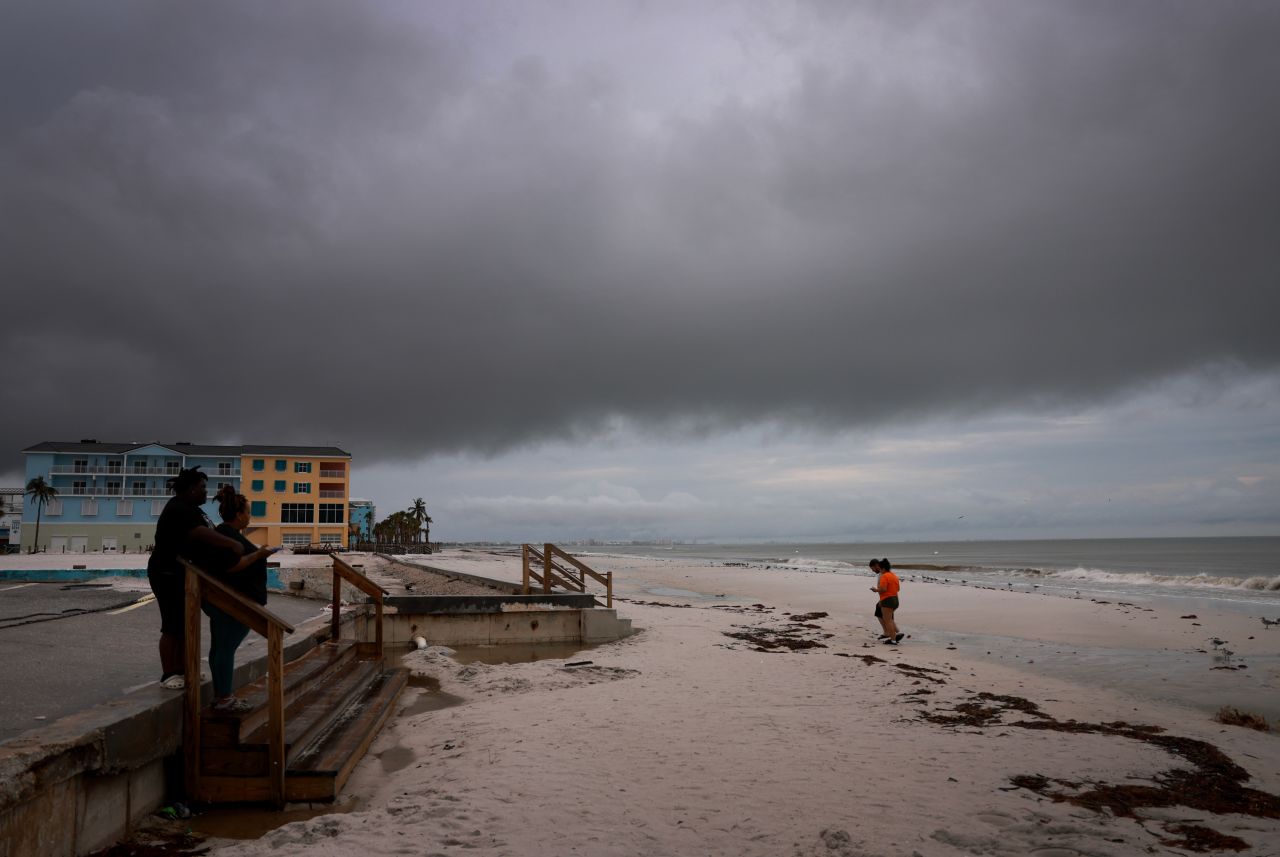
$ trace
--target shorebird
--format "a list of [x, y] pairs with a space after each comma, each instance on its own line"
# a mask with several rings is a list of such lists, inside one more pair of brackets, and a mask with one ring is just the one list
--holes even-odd
[[1265, 629], [1269, 630], [1269, 627], [1273, 625], [1280, 625], [1280, 619], [1271, 620], [1264, 617], [1260, 617]]
[[1216, 648], [1227, 644], [1227, 641], [1220, 639], [1215, 636], [1215, 637], [1210, 638], [1209, 642]]

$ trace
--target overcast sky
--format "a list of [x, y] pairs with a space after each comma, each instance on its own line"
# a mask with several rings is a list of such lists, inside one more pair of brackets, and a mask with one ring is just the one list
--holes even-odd
[[49, 439], [338, 444], [355, 455], [353, 490], [389, 512], [423, 495], [442, 539], [694, 538], [731, 540], [1241, 534], [1280, 535], [1280, 50], [1280, 5], [1272, 2], [483, 2], [84, 2], [6, 2], [0, 13], [0, 236], [6, 417], [0, 421], [0, 475], [21, 481], [22, 448]]

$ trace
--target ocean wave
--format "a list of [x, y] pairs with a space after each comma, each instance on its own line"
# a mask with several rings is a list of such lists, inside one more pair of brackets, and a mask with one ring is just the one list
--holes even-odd
[[1214, 576], [1202, 573], [1194, 576], [1165, 575], [1149, 573], [1122, 573], [1079, 567], [1075, 569], [1043, 572], [1046, 577], [1091, 583], [1138, 584], [1157, 586], [1236, 589], [1259, 591], [1280, 591], [1280, 576], [1271, 577], [1257, 576], [1246, 578], [1223, 576]]
[[850, 562], [842, 560], [819, 559], [806, 557], [791, 557], [791, 558], [775, 560], [780, 564], [795, 568], [809, 569], [823, 571], [845, 571], [859, 567]]

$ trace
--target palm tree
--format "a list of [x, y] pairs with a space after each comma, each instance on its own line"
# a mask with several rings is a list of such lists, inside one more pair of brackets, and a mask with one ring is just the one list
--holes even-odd
[[35, 537], [33, 543], [33, 551], [38, 548], [40, 523], [42, 511], [45, 505], [55, 499], [58, 494], [57, 489], [45, 482], [44, 477], [36, 477], [26, 482], [25, 493], [36, 504], [37, 514]]
[[407, 513], [412, 517], [416, 525], [414, 536], [415, 543], [422, 541], [422, 535], [421, 531], [425, 528], [426, 532], [426, 537], [425, 541], [429, 544], [429, 525], [434, 521], [428, 514], [423, 498], [419, 497], [414, 499], [412, 504]]

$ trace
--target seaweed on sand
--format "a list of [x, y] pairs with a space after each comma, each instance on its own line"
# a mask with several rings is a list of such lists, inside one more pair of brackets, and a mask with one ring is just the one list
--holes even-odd
[[[1216, 747], [1202, 740], [1164, 734], [1163, 728], [1122, 722], [1094, 723], [1058, 720], [1042, 712], [1036, 704], [1023, 698], [980, 693], [973, 700], [956, 705], [951, 713], [922, 712], [924, 719], [938, 724], [983, 727], [999, 724], [1033, 730], [1106, 735], [1140, 741], [1156, 746], [1192, 765], [1191, 769], [1175, 768], [1153, 775], [1149, 785], [1117, 785], [1094, 781], [1081, 783], [1052, 779], [1039, 774], [1024, 774], [1010, 778], [1014, 787], [1025, 789], [1051, 800], [1141, 821], [1140, 809], [1179, 806], [1217, 815], [1237, 814], [1270, 819], [1280, 818], [1280, 796], [1244, 786], [1251, 776]], [[1162, 840], [1162, 844], [1191, 851], [1242, 850], [1250, 846], [1242, 840], [1201, 826], [1170, 822], [1162, 826], [1165, 832], [1179, 838]], [[1014, 710], [1037, 719], [1002, 724], [1002, 714]]]

